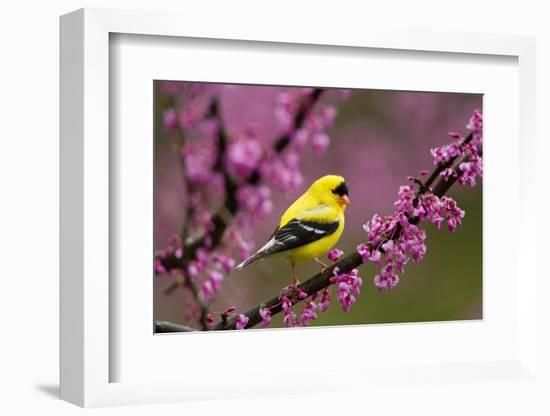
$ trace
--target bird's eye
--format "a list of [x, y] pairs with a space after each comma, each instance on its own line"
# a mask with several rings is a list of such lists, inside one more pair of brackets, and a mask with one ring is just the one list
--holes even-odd
[[342, 196], [347, 195], [349, 194], [349, 190], [346, 182], [342, 182], [339, 186], [332, 190], [332, 193], [337, 194], [335, 195]]

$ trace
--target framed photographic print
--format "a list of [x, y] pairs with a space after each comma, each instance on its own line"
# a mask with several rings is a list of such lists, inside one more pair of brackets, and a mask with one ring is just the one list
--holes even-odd
[[[243, 85], [155, 80], [155, 265], [156, 279], [155, 310], [156, 332], [184, 330], [239, 329], [402, 322], [482, 319], [482, 183], [482, 94], [336, 89], [332, 88]], [[366, 270], [372, 281], [365, 285], [357, 266], [371, 262], [375, 270]], [[420, 263], [407, 273], [406, 289], [395, 290], [409, 262]], [[454, 232], [460, 227], [462, 240], [453, 247], [453, 236], [435, 231], [442, 228]], [[463, 188], [452, 194], [461, 199], [463, 210], [451, 196], [452, 182]], [[442, 131], [452, 125], [462, 126], [464, 134]], [[428, 242], [442, 251], [427, 255]], [[433, 223], [433, 229], [421, 226], [422, 219]], [[391, 293], [391, 300], [375, 294]], [[379, 213], [391, 206], [389, 216]], [[256, 303], [247, 313], [243, 309]], [[432, 301], [439, 298], [441, 307]]]
[[[61, 397], [84, 407], [229, 397], [324, 392], [364, 388], [382, 389], [398, 379], [404, 388], [437, 382], [523, 381], [535, 377], [535, 273], [528, 257], [532, 226], [517, 229], [515, 255], [502, 262], [502, 253], [510, 252], [510, 242], [499, 233], [499, 223], [512, 213], [525, 222], [530, 203], [528, 173], [534, 166], [524, 143], [534, 140], [534, 42], [530, 38], [473, 34], [384, 32], [375, 29], [329, 37], [322, 31], [278, 31], [274, 24], [244, 26], [239, 34], [224, 20], [207, 27], [172, 14], [86, 9], [61, 17], [61, 242]], [[308, 362], [308, 382], [287, 375]]]

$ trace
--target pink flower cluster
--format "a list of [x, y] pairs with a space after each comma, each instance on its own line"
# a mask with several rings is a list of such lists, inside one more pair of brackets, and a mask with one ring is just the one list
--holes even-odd
[[483, 121], [481, 111], [475, 110], [466, 127], [470, 130], [472, 136], [468, 144], [466, 138], [461, 136], [457, 133], [449, 133], [449, 135], [454, 141], [441, 147], [430, 149], [435, 165], [440, 165], [448, 162], [460, 156], [464, 156], [468, 159], [458, 165], [459, 174], [451, 167], [447, 167], [439, 174], [447, 181], [453, 177], [458, 177], [458, 182], [462, 185], [467, 184], [473, 188], [476, 184], [476, 178], [482, 178], [483, 174], [482, 159], [482, 137]]
[[203, 139], [199, 141], [187, 142], [181, 151], [181, 157], [183, 162], [188, 183], [193, 186], [197, 187], [210, 185], [214, 180], [212, 170], [219, 154], [214, 140]]
[[257, 134], [253, 129], [248, 129], [240, 136], [236, 136], [229, 145], [226, 156], [226, 163], [229, 171], [236, 180], [240, 183], [246, 182], [249, 177], [259, 166], [265, 151], [264, 147]]
[[260, 308], [259, 313], [262, 318], [262, 323], [264, 327], [265, 327], [269, 326], [271, 322], [272, 316], [271, 310], [268, 308]]
[[270, 213], [273, 207], [273, 203], [271, 199], [271, 189], [264, 185], [256, 186], [250, 185], [246, 185], [241, 187], [237, 190], [236, 197], [240, 207], [241, 207], [243, 215], [240, 215], [238, 219], [247, 223], [252, 219], [256, 222], [264, 218], [269, 213]]
[[467, 184], [471, 187], [474, 187], [476, 184], [476, 178], [479, 177], [481, 178], [483, 175], [482, 158], [476, 153], [472, 153], [468, 161], [464, 162], [459, 165], [459, 168], [461, 172], [461, 175], [458, 180], [461, 185]]
[[[408, 185], [399, 187], [398, 200], [394, 203], [395, 211], [392, 215], [382, 217], [375, 215], [363, 227], [367, 235], [367, 241], [356, 247], [364, 262], [373, 262], [380, 272], [373, 279], [375, 286], [381, 291], [386, 289], [390, 290], [398, 284], [400, 279], [398, 273], [403, 274], [405, 266], [411, 259], [415, 262], [421, 261], [426, 253], [426, 232], [416, 224], [423, 220], [432, 222], [438, 230], [445, 221], [450, 232], [454, 232], [461, 223], [465, 213], [451, 197], [444, 196], [440, 198], [422, 186], [417, 190]], [[473, 132], [469, 142], [455, 133], [449, 133], [455, 141], [449, 145], [431, 150], [436, 165], [448, 162], [459, 156], [467, 156], [467, 162], [463, 162], [459, 165], [460, 175], [458, 179], [460, 183], [467, 183], [474, 187], [476, 177], [482, 177], [481, 166], [482, 136], [482, 122], [481, 113], [475, 111], [467, 127]], [[458, 174], [450, 167], [441, 173], [445, 180]]]
[[337, 298], [342, 307], [344, 312], [348, 312], [352, 305], [356, 303], [356, 298], [360, 293], [360, 288], [362, 284], [362, 280], [358, 275], [358, 270], [354, 269], [347, 273], [340, 273], [337, 266], [334, 270], [334, 275], [330, 281], [332, 283], [337, 285]]
[[[206, 255], [197, 255], [197, 260], [190, 263], [195, 265], [195, 267], [200, 264], [199, 269], [205, 270], [205, 278], [200, 289], [204, 300], [207, 301], [215, 294], [221, 290], [221, 285], [224, 279], [224, 274], [229, 274], [233, 269], [235, 265], [235, 261], [228, 255], [215, 251], [213, 251]], [[204, 256], [204, 261], [199, 259]], [[202, 249], [200, 253], [205, 253]]]
[[[305, 302], [304, 306], [301, 311], [299, 317], [292, 309], [294, 303], [306, 299], [308, 296], [306, 292], [295, 286], [288, 286], [282, 289], [280, 298], [283, 315], [283, 322], [286, 327], [303, 327], [309, 325], [310, 321], [317, 319], [317, 310], [325, 311], [327, 309], [330, 302], [330, 297], [328, 292], [328, 288], [321, 293], [321, 298], [319, 303], [315, 302], [319, 296], [317, 292], [312, 294], [309, 301]], [[268, 322], [264, 319], [264, 326], [267, 326], [272, 316], [269, 314]], [[260, 312], [263, 318], [264, 316], [261, 310]]]
[[316, 300], [318, 296], [320, 296], [320, 301], [319, 299], [318, 306], [319, 310], [323, 312], [327, 310], [330, 305], [330, 301], [331, 301], [329, 288], [328, 287], [322, 290], [320, 295], [317, 292], [312, 295], [312, 300]]
[[455, 231], [465, 214], [457, 205], [453, 199], [445, 196], [440, 198], [431, 193], [418, 194], [409, 186], [402, 186], [399, 191], [399, 198], [395, 203], [396, 210], [394, 214], [384, 217], [375, 215], [370, 222], [364, 225], [364, 229], [367, 233], [367, 243], [362, 243], [356, 249], [365, 262], [373, 262], [380, 271], [374, 278], [374, 283], [380, 290], [391, 289], [399, 283], [397, 272], [404, 273], [404, 267], [411, 259], [415, 262], [422, 261], [427, 249], [425, 244], [426, 232], [418, 226], [411, 223], [410, 219], [427, 220], [431, 222], [439, 229], [442, 223], [446, 220], [449, 231]]
[[297, 326], [296, 313], [292, 309], [292, 302], [289, 297], [285, 296], [281, 296], [281, 300], [283, 315], [283, 322], [286, 327], [290, 327]]
[[456, 133], [450, 133], [449, 136], [458, 140], [456, 141], [430, 150], [433, 158], [434, 165], [438, 165], [447, 162], [456, 157], [461, 155], [462, 153], [460, 138], [456, 136]]
[[249, 319], [250, 318], [242, 314], [238, 314], [236, 318], [235, 329], [237, 330], [241, 330], [245, 329], [247, 322], [248, 324]]
[[281, 155], [271, 150], [266, 156], [261, 165], [260, 170], [263, 177], [268, 178], [272, 185], [285, 192], [293, 192], [297, 190], [303, 182], [303, 176], [300, 170], [300, 155], [296, 152], [291, 150]]
[[328, 259], [333, 263], [337, 261], [343, 256], [344, 252], [341, 250], [337, 248], [333, 248], [327, 255]]

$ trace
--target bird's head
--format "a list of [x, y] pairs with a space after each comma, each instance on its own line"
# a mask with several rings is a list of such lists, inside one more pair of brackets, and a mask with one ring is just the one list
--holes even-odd
[[349, 189], [345, 180], [342, 176], [332, 175], [327, 175], [316, 180], [312, 185], [310, 189], [322, 202], [330, 204], [335, 202], [338, 205], [344, 209], [351, 203], [349, 197]]

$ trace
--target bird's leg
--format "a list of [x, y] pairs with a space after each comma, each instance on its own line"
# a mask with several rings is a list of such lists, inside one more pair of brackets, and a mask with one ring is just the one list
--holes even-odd
[[316, 256], [314, 259], [317, 263], [321, 265], [321, 273], [322, 273], [327, 269], [330, 267], [318, 258]]
[[293, 275], [293, 284], [295, 287], [299, 285], [300, 283], [300, 282], [297, 277], [296, 272], [296, 268], [294, 263], [291, 263]]

